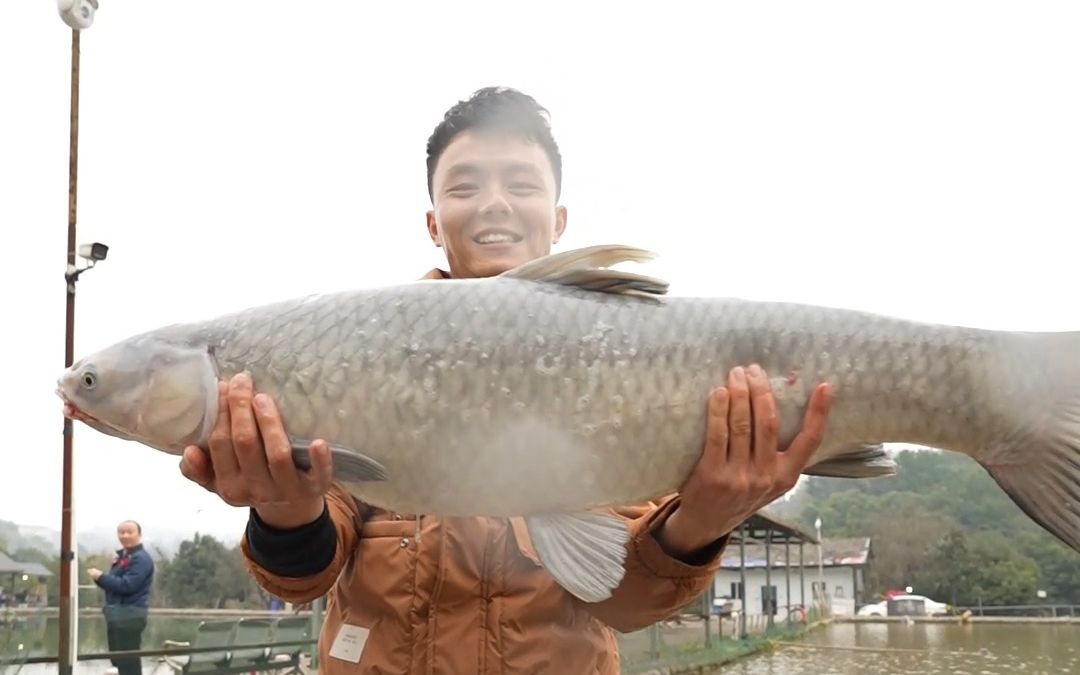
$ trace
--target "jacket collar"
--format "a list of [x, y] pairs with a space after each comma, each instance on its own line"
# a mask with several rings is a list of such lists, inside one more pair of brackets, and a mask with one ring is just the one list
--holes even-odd
[[140, 543], [130, 549], [121, 548], [116, 550], [117, 556], [121, 557], [125, 555], [130, 555], [134, 553], [143, 549], [143, 544]]

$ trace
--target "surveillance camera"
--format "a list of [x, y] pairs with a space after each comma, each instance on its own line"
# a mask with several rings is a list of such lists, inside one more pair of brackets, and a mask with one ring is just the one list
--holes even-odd
[[108, 250], [108, 245], [96, 243], [81, 245], [78, 250], [79, 256], [87, 260], [95, 262], [105, 260]]
[[65, 24], [76, 30], [82, 30], [88, 28], [92, 25], [95, 11], [99, 8], [98, 0], [57, 0], [57, 7], [60, 15]]

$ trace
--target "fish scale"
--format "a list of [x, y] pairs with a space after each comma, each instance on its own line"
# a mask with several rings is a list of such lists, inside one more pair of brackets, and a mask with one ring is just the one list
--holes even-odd
[[[595, 507], [641, 503], [677, 491], [702, 454], [708, 393], [725, 382], [731, 367], [759, 363], [770, 376], [779, 414], [781, 447], [788, 445], [800, 427], [811, 391], [822, 381], [833, 384], [834, 400], [823, 441], [804, 473], [859, 478], [889, 475], [896, 469], [879, 444], [900, 441], [965, 453], [983, 465], [1027, 515], [1080, 551], [1080, 334], [1003, 332], [914, 322], [870, 313], [787, 303], [668, 296], [661, 280], [609, 269], [610, 263], [646, 257], [637, 249], [611, 246], [581, 249], [543, 258], [489, 279], [432, 280], [304, 298], [150, 332], [79, 361], [60, 379], [61, 394], [101, 431], [176, 453], [189, 443], [205, 444], [206, 416], [212, 412], [214, 379], [248, 371], [256, 389], [275, 398], [299, 462], [310, 438], [325, 438], [333, 447], [336, 478], [363, 501], [395, 512], [444, 515], [525, 516], [544, 564], [568, 590], [586, 599], [605, 598], [624, 551], [625, 526], [583, 513]], [[98, 391], [80, 390], [80, 376], [89, 370], [103, 381]], [[151, 428], [158, 418], [185, 421], [187, 428]], [[159, 395], [131, 377], [140, 373], [162, 390]], [[128, 410], [138, 411], [141, 427], [134, 431]]]
[[[827, 347], [806, 349], [804, 333], [790, 326], [814, 329], [814, 314], [800, 315], [798, 308], [759, 315], [757, 329], [724, 329], [729, 321], [738, 326], [754, 321], [748, 305], [669, 298], [662, 307], [569, 288], [536, 296], [533, 283], [507, 280], [497, 285], [432, 285], [405, 304], [433, 325], [445, 325], [465, 307], [484, 306], [474, 322], [436, 332], [409, 331], [410, 318], [393, 308], [378, 318], [385, 330], [369, 337], [368, 345], [391, 362], [397, 350], [397, 372], [369, 374], [351, 365], [349, 387], [362, 403], [335, 442], [378, 458], [391, 469], [391, 481], [363, 488], [371, 498], [409, 510], [464, 514], [476, 509], [493, 514], [541, 512], [580, 504], [583, 494], [576, 490], [566, 502], [556, 493], [537, 503], [529, 488], [538, 476], [570, 486], [579, 471], [612, 476], [610, 490], [593, 492], [590, 504], [634, 502], [658, 495], [700, 455], [706, 398], [710, 388], [722, 383], [731, 364], [752, 362], [759, 349], [754, 336], [765, 333], [775, 345], [769, 352], [793, 355], [784, 363], [775, 357], [763, 366], [783, 372], [797, 367], [805, 381], [843, 381], [843, 374]], [[257, 388], [275, 396], [284, 411], [302, 411], [300, 420], [285, 419], [292, 433], [304, 438], [325, 437], [327, 414], [344, 406], [343, 389], [320, 366], [338, 371], [340, 358], [325, 358], [334, 345], [317, 339], [310, 326], [321, 322], [318, 315], [271, 328], [279, 332], [300, 324], [306, 342], [292, 342], [288, 354], [272, 356], [270, 363], [286, 362], [297, 353], [306, 354], [313, 391], [306, 391], [276, 369], [266, 369], [226, 350], [217, 353], [222, 376], [245, 370], [252, 373]], [[858, 379], [839, 399], [876, 401], [878, 396], [894, 393], [882, 406], [907, 404], [891, 376], [891, 362], [871, 343], [875, 376]], [[830, 424], [834, 436], [866, 441], [879, 440], [866, 422], [876, 417], [874, 407], [855, 406], [847, 416], [840, 405]], [[454, 475], [461, 461], [440, 454], [440, 437], [472, 438], [475, 463], [493, 467], [480, 478]], [[625, 337], [630, 348], [646, 355], [642, 367], [618, 368], [611, 336]], [[804, 386], [781, 407], [786, 429], [794, 429], [801, 416], [810, 387]], [[458, 399], [453, 409], [418, 437], [410, 432], [436, 412], [439, 398], [453, 394]], [[947, 421], [922, 417], [923, 429], [912, 428], [896, 440], [930, 440]], [[553, 436], [566, 441], [560, 469], [527, 459], [548, 454]], [[478, 506], [476, 495], [465, 495], [467, 484], [478, 489], [495, 479], [508, 489], [492, 493], [491, 503]], [[366, 299], [343, 295], [339, 301], [392, 307], [391, 298], [376, 290]], [[535, 307], [535, 323], [516, 325], [508, 306]], [[456, 372], [456, 390], [445, 390], [453, 363], [473, 364]], [[552, 396], [560, 381], [573, 383], [572, 396]], [[533, 331], [550, 331], [542, 346], [526, 334]], [[617, 429], [611, 422], [616, 399], [623, 421]], [[534, 367], [538, 361], [560, 364], [542, 373]], [[435, 489], [442, 480], [462, 487], [452, 491]], [[907, 415], [892, 415], [892, 426], [904, 426]], [[525, 412], [511, 409], [513, 401], [529, 401]], [[472, 409], [468, 424], [460, 424], [460, 410]], [[902, 335], [895, 336], [892, 353], [906, 344]], [[437, 387], [422, 386], [432, 369]], [[839, 340], [839, 351], [857, 343]], [[416, 344], [416, 349], [402, 348], [402, 340]], [[531, 430], [543, 443], [524, 437]], [[317, 313], [324, 305], [313, 303], [310, 311]], [[347, 335], [352, 327], [346, 322], [340, 331]], [[410, 466], [396, 473], [391, 465]], [[626, 411], [626, 400], [639, 402]]]

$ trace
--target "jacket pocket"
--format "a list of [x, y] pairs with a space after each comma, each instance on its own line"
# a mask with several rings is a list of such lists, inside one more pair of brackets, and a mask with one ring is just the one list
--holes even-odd
[[407, 538], [411, 541], [415, 537], [417, 522], [415, 516], [380, 512], [365, 519], [361, 528], [361, 539], [389, 537]]
[[416, 522], [414, 518], [380, 513], [364, 520], [350, 575], [350, 613], [355, 623], [370, 628], [376, 621], [389, 619], [393, 622], [407, 619], [415, 589], [415, 575], [416, 565], [415, 544]]

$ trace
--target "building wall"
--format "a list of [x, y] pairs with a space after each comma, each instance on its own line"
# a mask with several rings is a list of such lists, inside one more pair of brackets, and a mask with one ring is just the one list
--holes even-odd
[[[862, 569], [855, 568], [855, 578], [851, 566], [825, 567], [823, 575], [829, 600], [838, 613], [848, 614], [865, 603], [862, 592], [864, 588]], [[748, 615], [764, 614], [763, 600], [766, 575], [764, 568], [747, 568], [746, 573]], [[786, 617], [786, 608], [789, 604], [787, 596], [787, 582], [784, 567], [772, 568], [770, 583], [775, 588], [776, 602], [776, 617], [782, 619]], [[740, 602], [733, 594], [732, 584], [738, 584], [740, 580], [739, 569], [720, 569], [713, 580], [715, 597], [727, 597], [735, 599], [737, 608]], [[814, 585], [818, 580], [818, 567], [807, 565], [804, 570], [805, 596], [806, 605], [812, 605], [814, 598]], [[798, 567], [792, 567], [791, 572], [791, 605], [801, 605], [803, 597], [800, 593]], [[854, 584], [858, 584], [858, 595]]]

